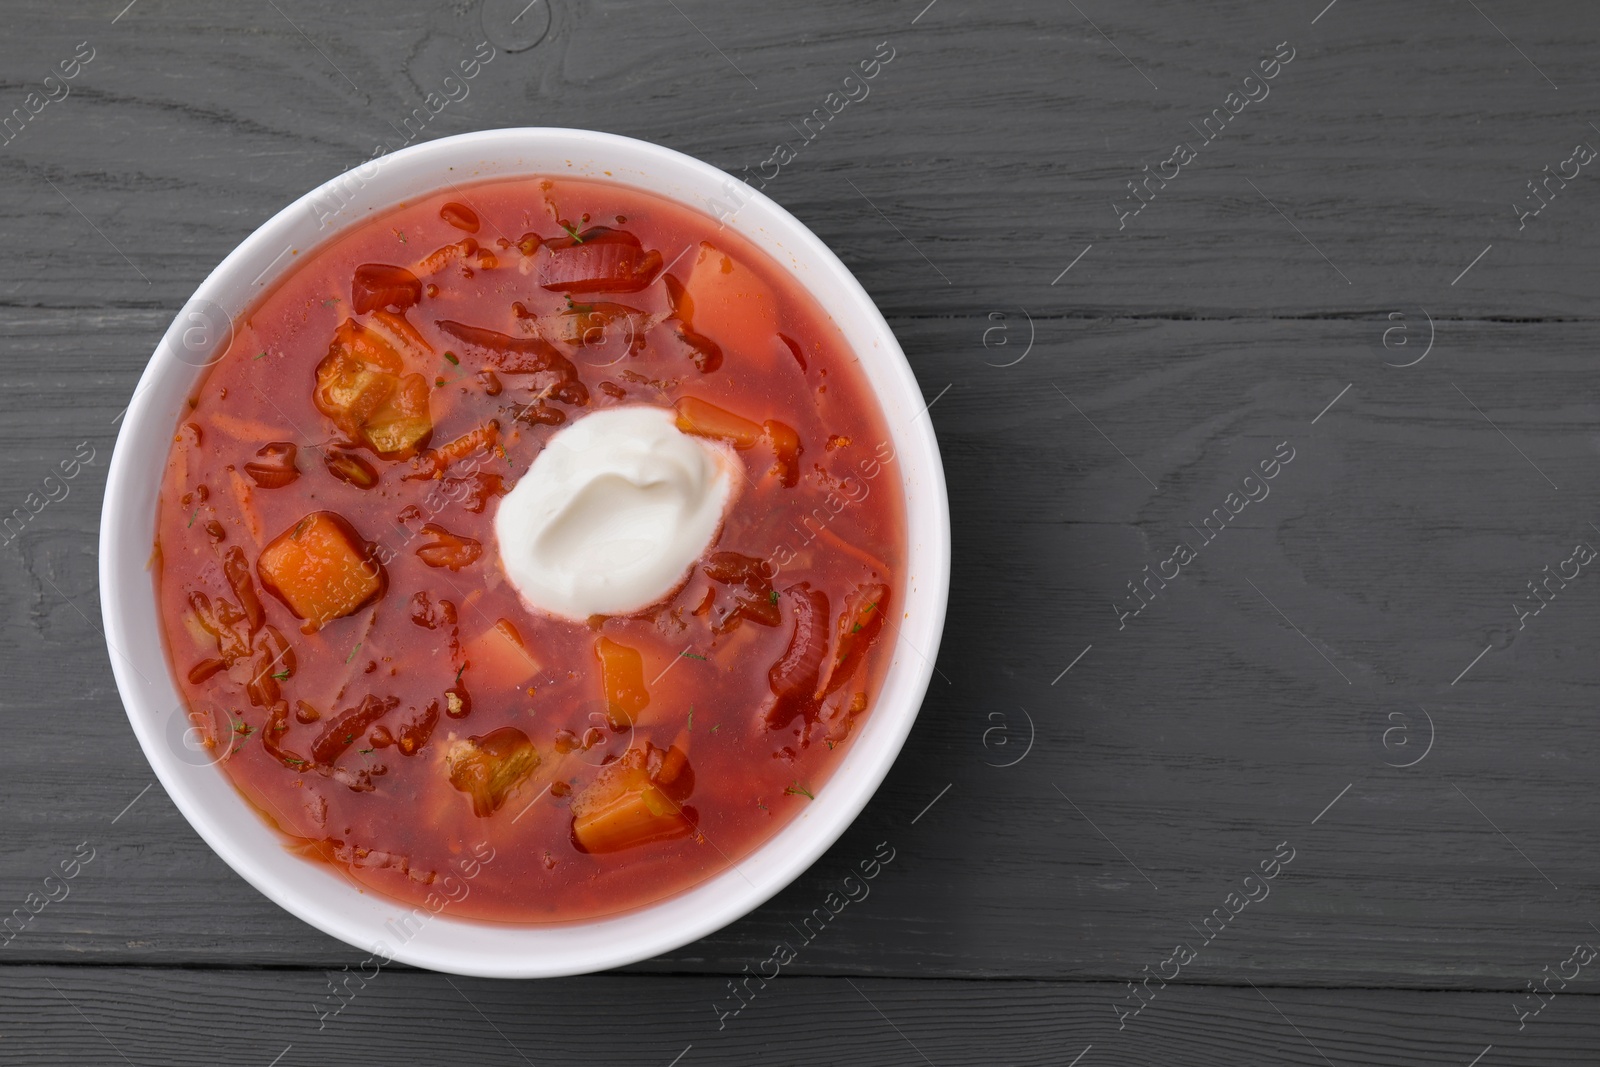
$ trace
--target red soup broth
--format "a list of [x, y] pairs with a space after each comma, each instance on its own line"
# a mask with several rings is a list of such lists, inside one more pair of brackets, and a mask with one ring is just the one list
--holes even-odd
[[[828, 315], [770, 257], [712, 219], [674, 202], [605, 181], [530, 178], [485, 183], [422, 199], [362, 223], [304, 259], [234, 326], [233, 340], [194, 393], [175, 433], [159, 503], [158, 587], [171, 666], [210, 758], [299, 854], [334, 865], [361, 886], [411, 904], [442, 900], [434, 884], [492, 849], [450, 914], [518, 923], [576, 920], [620, 912], [684, 890], [738, 862], [813, 801], [870, 712], [889, 659], [905, 571], [904, 503], [890, 438], [865, 376]], [[570, 622], [528, 607], [504, 577], [493, 522], [498, 503], [556, 431], [599, 409], [640, 404], [676, 409], [678, 428], [732, 445], [743, 469], [721, 530], [674, 595], [636, 614]]]

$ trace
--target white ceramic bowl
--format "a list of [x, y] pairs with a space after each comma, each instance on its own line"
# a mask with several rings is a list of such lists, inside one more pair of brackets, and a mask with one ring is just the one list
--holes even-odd
[[[937, 444], [919, 387], [896, 340], [869, 297], [837, 257], [798, 220], [765, 196], [708, 164], [651, 143], [602, 133], [552, 127], [475, 132], [410, 147], [346, 172], [288, 206], [244, 240], [202, 283], [157, 347], [125, 415], [109, 471], [100, 538], [100, 574], [104, 623], [116, 680], [135, 733], [165, 790], [203, 839], [248, 882], [302, 920], [365, 951], [427, 969], [477, 976], [536, 977], [591, 972], [642, 960], [684, 945], [748, 913], [797, 877], [837, 839], [868, 802], [903, 746], [928, 685], [945, 615], [950, 559], [948, 504]], [[887, 419], [907, 507], [908, 573], [891, 665], [875, 708], [830, 779], [801, 814], [736, 866], [678, 895], [602, 920], [549, 925], [495, 924], [436, 915], [358, 888], [332, 867], [295, 857], [190, 738], [189, 724], [164, 651], [150, 560], [164, 462], [185, 399], [228, 342], [232, 323], [303, 256], [364, 217], [453, 184], [537, 174], [569, 175], [618, 181], [699, 208], [748, 238], [790, 271], [834, 319], [859, 358]]]

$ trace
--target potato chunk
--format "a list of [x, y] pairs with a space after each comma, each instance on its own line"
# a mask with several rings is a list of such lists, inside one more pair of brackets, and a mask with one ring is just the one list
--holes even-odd
[[514, 624], [502, 617], [491, 627], [468, 641], [464, 648], [466, 659], [474, 677], [492, 689], [499, 690], [516, 687], [534, 677], [540, 671], [540, 663], [534, 658]]
[[257, 559], [257, 569], [263, 585], [277, 596], [303, 621], [302, 632], [313, 633], [332, 620], [351, 614], [375, 599], [384, 589], [386, 578], [382, 565], [347, 521], [332, 512], [320, 511], [309, 514], [268, 544]]
[[421, 374], [409, 374], [400, 378], [391, 394], [365, 421], [359, 435], [376, 453], [385, 458], [403, 458], [415, 452], [432, 432], [432, 425], [428, 399], [428, 385]]
[[572, 803], [574, 841], [584, 850], [591, 853], [610, 852], [685, 835], [693, 830], [693, 821], [680, 805], [692, 790], [693, 776], [685, 755], [676, 745], [665, 751], [648, 744], [643, 748], [633, 748], [619, 759], [604, 766], [594, 781], [575, 796]]
[[403, 458], [422, 446], [432, 429], [427, 382], [420, 373], [405, 374], [401, 356], [381, 334], [348, 319], [337, 328], [327, 356], [318, 364], [313, 398], [316, 407], [353, 440], [366, 445], [383, 458]]
[[702, 242], [692, 263], [679, 303], [680, 318], [693, 329], [715, 341], [742, 370], [776, 367], [778, 352], [786, 351], [778, 340], [778, 300], [769, 287], [750, 269], [707, 242]]

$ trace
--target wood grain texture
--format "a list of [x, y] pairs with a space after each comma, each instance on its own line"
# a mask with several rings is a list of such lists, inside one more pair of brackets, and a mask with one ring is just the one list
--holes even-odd
[[38, 1064], [114, 1063], [312, 1065], [583, 1063], [714, 1065], [1007, 1065], [1011, 1067], [1269, 1063], [1298, 1067], [1354, 1062], [1379, 1067], [1463, 1067], [1483, 1052], [1482, 1064], [1549, 1066], [1592, 1063], [1600, 1012], [1594, 996], [1558, 997], [1519, 1033], [1507, 994], [1168, 986], [1119, 1032], [1113, 1006], [1123, 989], [1105, 984], [939, 980], [779, 978], [751, 994], [740, 1013], [722, 1016], [714, 1005], [737, 1003], [718, 978], [618, 976], [516, 984], [387, 970], [354, 990], [336, 1015], [325, 973], [22, 967], [0, 971], [0, 1045], [11, 1062]]
[[[1043, 324], [1034, 352], [1013, 368], [971, 367], [939, 404], [960, 560], [952, 595], [952, 630], [916, 734], [863, 821], [811, 874], [756, 915], [651, 967], [718, 970], [750, 963], [880, 839], [901, 853], [875, 895], [796, 963], [800, 971], [1113, 978], [1130, 974], [1206, 914], [1281, 839], [1302, 851], [1280, 889], [1206, 957], [1216, 979], [1471, 987], [1521, 982], [1588, 926], [1584, 902], [1600, 877], [1585, 834], [1600, 815], [1591, 791], [1593, 671], [1580, 649], [1600, 617], [1600, 602], [1582, 578], [1519, 632], [1510, 602], [1585, 535], [1593, 469], [1579, 396], [1594, 395], [1593, 373], [1560, 357], [1584, 346], [1581, 324], [1478, 324], [1448, 333], [1425, 363], [1401, 372], [1361, 345], [1386, 322], [1123, 320]], [[49, 718], [7, 699], [19, 743], [2, 752], [14, 853], [0, 874], [0, 889], [19, 901], [65, 849], [87, 838], [103, 851], [77, 895], [6, 949], [22, 960], [49, 961], [80, 956], [146, 962], [348, 962], [349, 953], [264, 902], [203, 847], [157, 788], [113, 827], [109, 822], [150, 780], [98, 651], [93, 541], [98, 463], [22, 534], [5, 582], [17, 693], [56, 693]], [[1297, 451], [1262, 499], [1208, 544], [1193, 529], [1283, 440]], [[1198, 560], [1121, 630], [1112, 603], [1180, 538], [1202, 548]], [[15, 444], [39, 457], [70, 453], [76, 435], [47, 414], [18, 412]], [[1564, 486], [1555, 492], [1450, 384], [1480, 399], [1500, 427]], [[77, 410], [104, 424], [129, 387], [123, 382]], [[57, 343], [91, 366], [100, 329]], [[1395, 769], [1427, 744], [1421, 707], [1434, 717], [1436, 746], [1416, 768]], [[911, 346], [931, 336], [926, 320], [895, 321]], [[1514, 341], [1531, 353], [1511, 368], [1498, 355]], [[1313, 828], [1311, 818], [1352, 782], [1351, 792]], [[913, 827], [909, 822], [949, 782], [952, 791]], [[1031, 752], [1007, 769], [1026, 742], [1029, 715], [1037, 732]], [[1348, 351], [1350, 382], [1325, 370]], [[1451, 682], [1489, 643], [1497, 645], [1457, 685]], [[1094, 827], [1149, 873], [1157, 893]], [[1056, 684], [1050, 682], [1088, 644], [1095, 647]]]
[[[1116, 1063], [1325, 1062], [1248, 983], [1256, 983], [1333, 1062], [1463, 1064], [1592, 1062], [1593, 997], [1565, 996], [1517, 1035], [1512, 996], [1600, 932], [1595, 657], [1600, 591], [1587, 571], [1520, 627], [1515, 604], [1580, 541], [1599, 543], [1600, 372], [1592, 355], [1600, 208], [1587, 167], [1520, 229], [1512, 203], [1596, 131], [1598, 18], [1588, 5], [1244, 3], [1107, 5], [822, 2], [744, 10], [603, 0], [553, 6], [550, 35], [530, 51], [502, 51], [421, 136], [527, 123], [605, 128], [666, 143], [736, 172], [760, 162], [880, 40], [896, 48], [894, 62], [765, 189], [835, 248], [887, 314], [932, 405], [951, 490], [955, 551], [949, 623], [923, 716], [896, 768], [856, 826], [798, 883], [743, 921], [627, 975], [532, 985], [459, 984], [535, 1062], [597, 1055], [603, 1062], [751, 1062], [923, 1062], [840, 976], [850, 976], [934, 1062], [1069, 1063], [1087, 1043]], [[7, 822], [0, 909], [18, 906], [80, 841], [97, 849], [71, 890], [0, 951], [0, 1047], [19, 1062], [106, 1060], [109, 1050], [44, 980], [52, 979], [137, 1062], [268, 1061], [288, 1043], [323, 1058], [520, 1062], [437, 975], [387, 974], [319, 1039], [296, 1037], [327, 969], [361, 958], [262, 899], [203, 845], [160, 791], [128, 730], [98, 629], [97, 518], [116, 422], [157, 339], [197, 283], [237, 242], [286, 203], [385, 143], [506, 4], [202, 6], [156, 0], [92, 11], [18, 0], [0, 42], [2, 116], [84, 39], [97, 51], [82, 75], [0, 152], [0, 447], [0, 518], [83, 444], [97, 457], [0, 552], [1, 799]], [[804, 948], [775, 993], [719, 1034], [709, 1004], [727, 975], [758, 965], [859, 857], [887, 839], [898, 853], [872, 891]], [[1110, 1004], [1147, 965], [1155, 969], [1285, 840], [1296, 857], [1121, 1036]], [[1122, 230], [1112, 206], [1283, 40], [1294, 60]], [[1197, 528], [1285, 441], [1295, 456], [1213, 541]], [[1159, 570], [1181, 539], [1197, 552], [1136, 616], [1127, 584]], [[637, 1021], [583, 1044], [578, 1026], [632, 1010]]]

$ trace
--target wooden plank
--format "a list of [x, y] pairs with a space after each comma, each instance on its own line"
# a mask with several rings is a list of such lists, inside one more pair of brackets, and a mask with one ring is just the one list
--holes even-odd
[[[1594, 676], [1584, 645], [1600, 619], [1600, 601], [1582, 579], [1518, 632], [1511, 598], [1585, 534], [1594, 476], [1587, 434], [1596, 382], [1584, 323], [1451, 323], [1426, 361], [1400, 371], [1377, 339], [1388, 320], [1046, 320], [1028, 357], [1006, 369], [980, 339], [992, 319], [895, 319], [930, 396], [955, 383], [930, 412], [941, 433], [953, 501], [958, 564], [940, 670], [906, 754], [859, 824], [806, 878], [751, 917], [644, 969], [732, 972], [764, 955], [881, 839], [900, 854], [872, 893], [801, 954], [796, 972], [1126, 979], [1171, 951], [1283, 839], [1300, 851], [1281, 883], [1203, 954], [1206, 980], [1516, 988], [1587, 930], [1584, 895], [1600, 876], [1592, 851], [1573, 848], [1600, 816], [1590, 781]], [[0, 700], [14, 742], [0, 752], [13, 850], [0, 872], [0, 900], [21, 900], [81, 840], [100, 850], [69, 901], [46, 910], [7, 950], [13, 961], [356, 963], [357, 957], [262, 900], [199, 842], [157, 787], [114, 826], [111, 821], [152, 779], [128, 731], [98, 642], [94, 549], [100, 459], [68, 498], [44, 510], [0, 569], [0, 596], [27, 609], [3, 620], [0, 668], [15, 685]], [[118, 337], [160, 329], [159, 313], [132, 310], [82, 327], [71, 312], [14, 311], [0, 317], [0, 336], [25, 358], [24, 388], [5, 396], [4, 436], [27, 460], [0, 472], [0, 492], [14, 500], [81, 437], [63, 410], [105, 427], [130, 389], [140, 355]], [[1297, 451], [1269, 487], [1123, 630], [1111, 603], [1197, 526], [1283, 440]], [[1437, 746], [1416, 768], [1396, 769], [1426, 743], [1421, 707], [1434, 717]], [[1452, 383], [1563, 487], [1554, 492]], [[48, 399], [63, 382], [82, 384], [76, 405]], [[1491, 640], [1495, 645], [1456, 686], [1450, 683]], [[1348, 784], [1352, 789], [1313, 827], [1311, 819]], [[1033, 750], [1009, 769], [1026, 739], [1031, 715]]]
[[[1398, 292], [1445, 317], [1589, 316], [1596, 267], [1587, 255], [1600, 225], [1586, 173], [1553, 190], [1550, 206], [1520, 227], [1511, 203], [1594, 134], [1582, 102], [1596, 91], [1587, 7], [1570, 1], [1499, 16], [1516, 47], [1468, 5], [1418, 3], [1374, 20], [1349, 3], [1312, 22], [1314, 3], [1261, 13], [1241, 0], [1194, 9], [1175, 0], [1095, 18], [1040, 0], [980, 14], [947, 1], [912, 23], [915, 5], [828, 3], [739, 19], [698, 11], [721, 56], [669, 5], [598, 3], [562, 9], [547, 40], [527, 52], [498, 52], [465, 98], [427, 123], [420, 137], [525, 123], [595, 126], [666, 142], [740, 174], [761, 164], [881, 41], [896, 51], [866, 97], [831, 120], [767, 188], [832, 244], [894, 314], [1001, 308], [1020, 302], [1078, 314], [1346, 314], [1387, 307]], [[5, 67], [37, 81], [82, 38], [98, 49], [71, 96], [46, 108], [0, 157], [10, 194], [0, 209], [0, 243], [18, 253], [0, 265], [0, 293], [19, 305], [178, 307], [199, 279], [251, 229], [298, 194], [403, 137], [405, 120], [485, 31], [472, 5], [405, 14], [314, 7], [210, 9], [146, 0], [117, 23], [27, 0], [0, 52]], [[1284, 40], [1296, 56], [1209, 144], [1194, 130]], [[1125, 224], [1111, 204], [1186, 137], [1200, 154]], [[1096, 246], [1057, 286], [1050, 283], [1089, 243]], [[1495, 248], [1458, 284], [1452, 280], [1490, 244]]]
[[26, 967], [0, 971], [0, 1045], [12, 1061], [41, 1065], [120, 1062], [181, 1065], [225, 1062], [294, 1067], [304, 1064], [479, 1063], [632, 1063], [684, 1067], [712, 1064], [989, 1064], [1090, 1066], [1123, 1063], [1235, 1064], [1261, 1062], [1309, 1067], [1356, 1062], [1381, 1067], [1442, 1067], [1589, 1064], [1600, 1035], [1600, 1012], [1594, 995], [1561, 995], [1518, 1033], [1510, 994], [1168, 986], [1119, 1032], [1114, 1006], [1127, 991], [1115, 985], [980, 981], [780, 978], [752, 990], [738, 1014], [722, 1014], [735, 1001], [719, 978], [614, 976], [513, 984], [389, 970], [349, 984], [352, 995], [335, 1015], [327, 976], [319, 972]]

